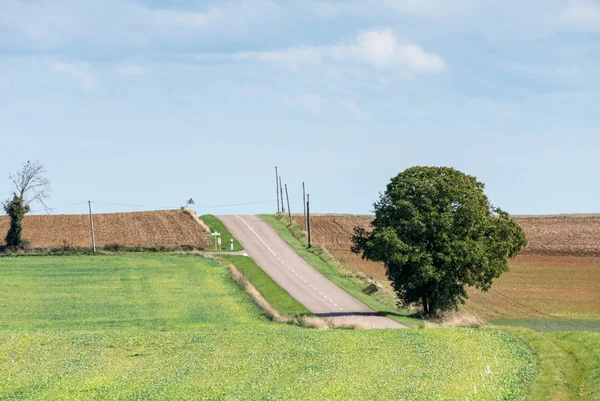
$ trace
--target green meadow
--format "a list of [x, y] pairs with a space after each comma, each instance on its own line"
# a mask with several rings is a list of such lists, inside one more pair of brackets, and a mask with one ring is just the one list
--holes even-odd
[[488, 329], [439, 329], [359, 331], [337, 329], [317, 330], [270, 322], [231, 279], [226, 269], [214, 261], [191, 255], [124, 254], [111, 256], [33, 257], [0, 257], [0, 400], [271, 400], [292, 399], [315, 400], [456, 400], [516, 400], [524, 398], [536, 372], [537, 363], [533, 351], [510, 334]]

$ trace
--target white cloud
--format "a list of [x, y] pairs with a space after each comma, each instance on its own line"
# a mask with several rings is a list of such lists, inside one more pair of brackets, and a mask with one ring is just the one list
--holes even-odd
[[292, 48], [272, 51], [252, 52], [240, 52], [232, 54], [202, 54], [198, 56], [199, 60], [230, 61], [228, 60], [241, 61], [257, 61], [285, 65], [289, 67], [296, 68], [302, 65], [316, 65], [321, 63], [324, 57], [319, 47], [294, 47]]
[[584, 0], [577, 0], [575, 1], [571, 1], [563, 13], [563, 21], [571, 28], [577, 30], [581, 30], [600, 31], [600, 1]]
[[443, 72], [446, 68], [446, 64], [440, 57], [434, 54], [425, 52], [422, 48], [414, 44], [408, 43], [400, 43], [396, 36], [390, 29], [381, 31], [371, 31], [361, 32], [358, 36], [354, 45], [347, 47], [343, 47], [336, 49], [340, 54], [342, 58], [352, 58], [361, 59], [378, 67], [385, 68], [407, 67], [415, 71], [432, 73]]
[[560, 31], [600, 31], [600, 0], [529, 0], [524, 2], [515, 0], [495, 1], [467, 0], [326, 0], [308, 3], [308, 9], [318, 18], [343, 18], [351, 15], [361, 19], [395, 19], [403, 23], [408, 21], [408, 29], [414, 29], [412, 22], [430, 23], [434, 20], [437, 25], [428, 30], [437, 33], [458, 28], [462, 31], [475, 33], [491, 41], [549, 38]]
[[389, 14], [390, 13], [414, 17], [425, 18], [438, 18], [440, 17], [469, 14], [482, 4], [474, 0], [462, 0], [458, 1], [446, 0], [339, 0], [337, 1], [320, 1], [313, 4], [314, 13], [319, 17], [324, 18], [336, 17], [342, 14], [375, 15]]
[[286, 95], [283, 102], [285, 106], [294, 110], [306, 113], [313, 117], [320, 118], [342, 118], [346, 120], [350, 118], [356, 121], [363, 121], [368, 117], [361, 109], [355, 101], [346, 99], [329, 98], [314, 92], [306, 92], [299, 94], [290, 96]]
[[327, 61], [331, 62], [346, 63], [350, 62], [359, 63], [382, 69], [390, 69], [423, 73], [443, 73], [447, 68], [445, 61], [436, 54], [426, 52], [418, 45], [399, 40], [391, 29], [373, 30], [360, 32], [351, 43], [331, 46], [293, 47], [274, 51], [252, 52], [242, 52], [230, 54], [201, 54], [196, 57], [201, 61], [242, 61], [246, 60], [280, 64], [296, 68], [305, 65], [317, 65]]
[[212, 21], [215, 13], [210, 14], [208, 13], [195, 12], [172, 10], [152, 10], [138, 6], [139, 16], [140, 17], [148, 22], [152, 25], [161, 29], [167, 28], [184, 29], [204, 29], [208, 27]]
[[131, 65], [124, 65], [117, 68], [117, 73], [122, 76], [129, 77], [136, 77], [145, 75], [147, 72], [145, 68], [141, 66], [137, 65], [133, 65], [129, 64]]
[[279, 8], [275, 0], [230, 0], [215, 6], [209, 6], [201, 11], [166, 8], [153, 8], [128, 0], [105, 0], [101, 2], [73, 0], [41, 0], [33, 2], [27, 2], [19, 0], [1, 0], [0, 29], [4, 33], [0, 38], [0, 44], [5, 43], [16, 45], [30, 44], [39, 47], [53, 47], [77, 42], [126, 45], [149, 45], [156, 39], [166, 39], [193, 40], [211, 33], [227, 34], [245, 32], [260, 21], [276, 14]]
[[0, 43], [6, 41], [13, 36], [36, 43], [54, 44], [59, 43], [62, 37], [73, 35], [81, 28], [79, 19], [74, 9], [70, 8], [66, 2], [58, 2], [52, 5], [48, 2], [33, 3], [16, 0], [4, 0], [2, 3], [2, 12], [0, 12], [0, 27], [5, 27], [5, 35], [0, 39]]
[[99, 88], [99, 84], [91, 72], [88, 63], [67, 63], [54, 61], [56, 62], [52, 62], [52, 68], [58, 72], [66, 75], [73, 79], [81, 89], [92, 91]]
[[468, 14], [478, 7], [481, 3], [479, 1], [471, 0], [405, 0], [401, 1], [395, 0], [382, 0], [383, 6], [398, 13], [414, 16], [427, 17], [436, 17], [460, 15]]

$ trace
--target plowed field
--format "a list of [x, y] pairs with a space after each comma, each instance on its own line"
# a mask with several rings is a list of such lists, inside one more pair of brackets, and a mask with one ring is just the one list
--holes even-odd
[[[496, 281], [488, 293], [472, 290], [465, 309], [487, 318], [511, 317], [547, 317], [600, 319], [600, 247], [600, 215], [566, 216], [531, 216], [515, 217], [526, 233], [530, 243], [520, 256], [511, 262], [511, 270]], [[383, 264], [362, 260], [360, 256], [352, 254], [350, 250], [353, 227], [358, 225], [368, 228], [372, 218], [366, 217], [335, 215], [313, 215], [311, 219], [314, 242], [324, 246], [343, 264], [350, 269], [377, 278], [381, 281], [387, 283]], [[303, 227], [302, 216], [294, 216], [295, 222]]]
[[[529, 243], [522, 253], [524, 255], [573, 256], [600, 256], [600, 215], [560, 215], [558, 216], [516, 216], [515, 220], [519, 223], [526, 233]], [[371, 221], [371, 217], [336, 215], [313, 215], [311, 219], [314, 241], [326, 247], [331, 251], [349, 251], [354, 226], [362, 226], [368, 229]], [[302, 216], [293, 216], [295, 222], [304, 228]]]
[[[178, 246], [187, 245], [205, 248], [210, 248], [210, 243], [206, 234], [192, 216], [179, 210], [102, 214], [94, 214], [94, 228], [96, 244], [99, 247], [109, 244], [116, 244], [130, 246]], [[90, 247], [91, 241], [90, 224], [89, 215], [31, 215], [25, 217], [23, 224], [24, 228], [24, 237], [30, 240], [33, 247], [38, 248], [60, 247], [66, 244], [76, 247]], [[4, 244], [5, 236], [9, 226], [9, 220], [7, 216], [0, 216], [0, 244]]]

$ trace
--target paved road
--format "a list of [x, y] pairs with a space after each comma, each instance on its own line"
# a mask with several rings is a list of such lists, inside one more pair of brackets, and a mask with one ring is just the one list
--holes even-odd
[[241, 244], [250, 257], [278, 284], [313, 313], [328, 319], [335, 324], [357, 322], [376, 328], [404, 328], [406, 327], [388, 318], [376, 315], [374, 311], [347, 293], [313, 268], [303, 259], [273, 230], [269, 224], [256, 216], [247, 216], [229, 215], [218, 217]]

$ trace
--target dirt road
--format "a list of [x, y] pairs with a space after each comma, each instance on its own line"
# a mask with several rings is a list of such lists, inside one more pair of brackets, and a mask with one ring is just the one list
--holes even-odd
[[315, 314], [328, 319], [334, 324], [359, 322], [374, 328], [404, 328], [406, 327], [390, 319], [380, 316], [361, 302], [351, 296], [314, 269], [303, 259], [264, 221], [256, 216], [247, 216], [229, 215], [218, 217], [241, 244], [252, 259], [278, 284], [308, 309]]

